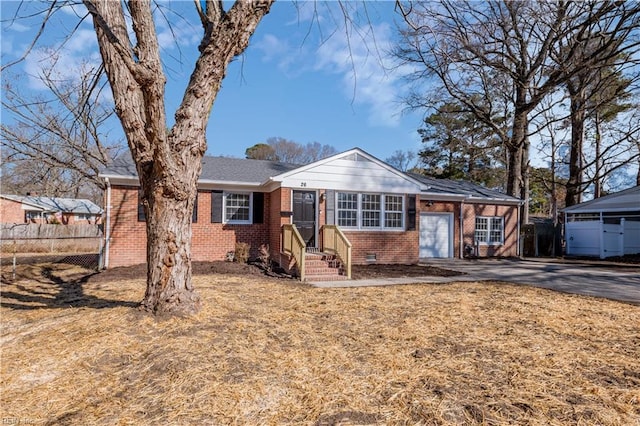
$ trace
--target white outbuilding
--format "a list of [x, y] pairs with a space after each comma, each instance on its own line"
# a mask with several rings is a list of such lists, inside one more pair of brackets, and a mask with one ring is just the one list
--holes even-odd
[[604, 258], [640, 253], [640, 185], [625, 190], [565, 208], [565, 230], [566, 254], [570, 256], [594, 256]]

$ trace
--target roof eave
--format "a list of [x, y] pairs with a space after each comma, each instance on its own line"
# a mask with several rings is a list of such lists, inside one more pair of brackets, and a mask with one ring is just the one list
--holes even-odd
[[431, 199], [435, 201], [464, 201], [466, 197], [464, 195], [451, 193], [432, 193], [422, 190], [420, 194], [421, 200]]
[[199, 186], [222, 187], [222, 186], [237, 187], [248, 187], [255, 188], [263, 186], [263, 183], [259, 182], [230, 181], [214, 180], [201, 179], [197, 182]]
[[467, 196], [466, 201], [473, 203], [495, 203], [500, 204], [519, 205], [523, 205], [525, 200], [516, 199], [512, 199], [492, 197], [483, 197]]
[[571, 207], [563, 209], [559, 211], [566, 213], [574, 214], [591, 213], [626, 212], [640, 211], [640, 209], [631, 207], [611, 208], [594, 208], [588, 209], [590, 208], [580, 209], [573, 209]]

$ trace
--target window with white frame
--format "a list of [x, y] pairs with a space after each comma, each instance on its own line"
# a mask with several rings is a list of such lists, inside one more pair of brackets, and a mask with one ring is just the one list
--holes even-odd
[[342, 227], [356, 229], [365, 229], [394, 230], [403, 229], [404, 223], [404, 197], [401, 195], [377, 194], [364, 193], [364, 194], [341, 192], [337, 196], [336, 211], [337, 209], [337, 224]]
[[385, 228], [403, 228], [403, 196], [395, 195], [385, 195], [385, 208], [384, 212], [385, 218]]
[[346, 227], [358, 227], [358, 198], [356, 193], [337, 193], [337, 221], [339, 226]]
[[362, 194], [361, 208], [362, 212], [362, 228], [379, 228], [381, 223], [381, 205], [380, 201], [381, 197], [379, 194]]
[[28, 210], [25, 212], [26, 220], [27, 222], [32, 221], [34, 221], [42, 218], [43, 217], [44, 217], [43, 213], [39, 211], [34, 211]]
[[251, 224], [251, 193], [224, 193], [224, 216], [223, 221], [227, 223]]
[[504, 232], [504, 222], [502, 217], [476, 217], [475, 222], [475, 241], [476, 241], [482, 244], [495, 245], [503, 244]]
[[77, 221], [85, 221], [83, 220], [89, 221], [92, 219], [92, 215], [88, 213], [75, 213], [74, 216], [74, 220]]

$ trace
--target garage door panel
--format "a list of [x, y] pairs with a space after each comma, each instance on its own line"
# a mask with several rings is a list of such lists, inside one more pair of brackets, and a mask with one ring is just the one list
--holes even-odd
[[420, 219], [420, 241], [419, 258], [445, 258], [452, 257], [452, 251], [453, 243], [452, 239], [453, 233], [453, 214], [421, 214]]

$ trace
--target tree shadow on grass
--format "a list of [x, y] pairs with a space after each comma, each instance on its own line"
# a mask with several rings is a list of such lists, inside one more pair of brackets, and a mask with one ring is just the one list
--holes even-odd
[[22, 310], [76, 308], [85, 308], [100, 309], [122, 307], [136, 308], [140, 304], [136, 302], [105, 299], [85, 294], [84, 287], [91, 277], [98, 273], [75, 274], [65, 277], [58, 275], [52, 266], [43, 266], [40, 271], [39, 275], [33, 277], [27, 281], [21, 280], [14, 282], [3, 282], [0, 301], [0, 306], [7, 309]]

